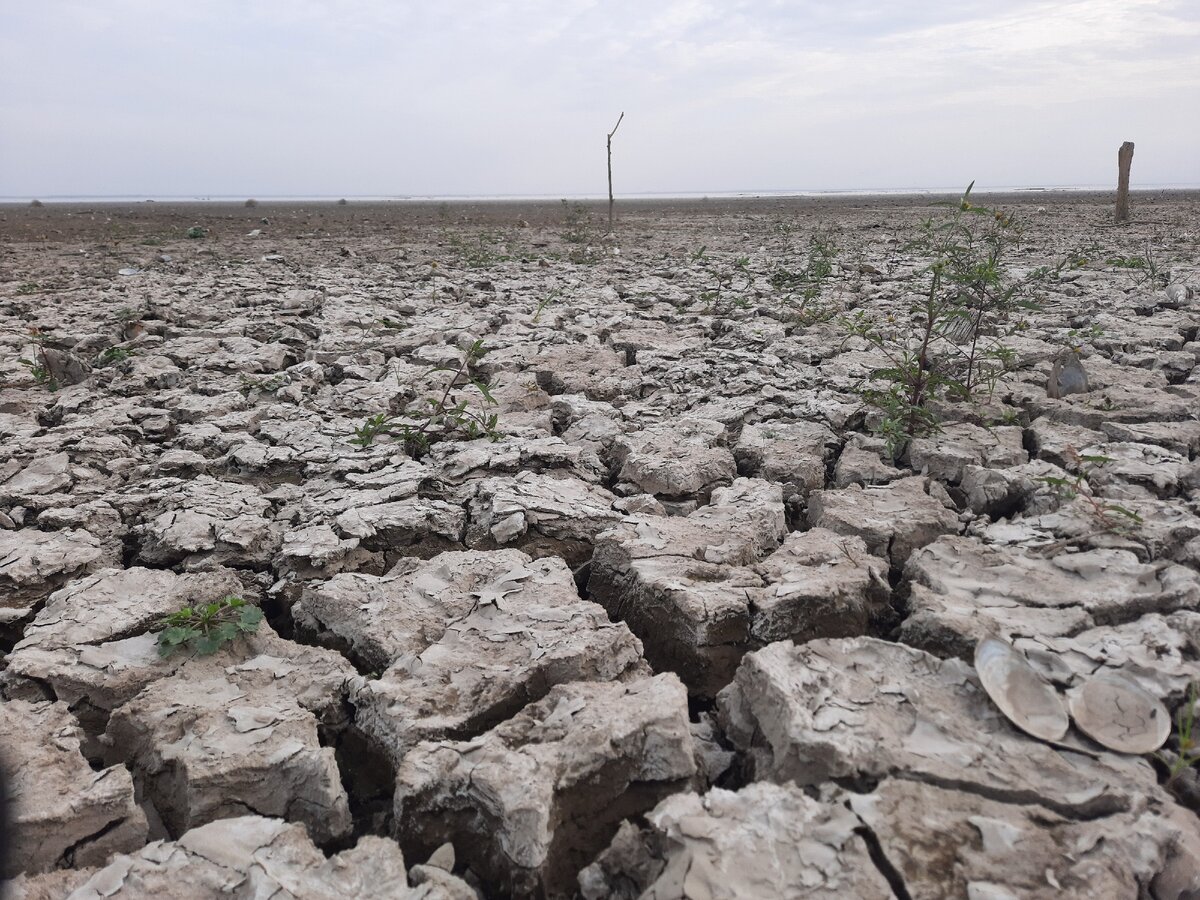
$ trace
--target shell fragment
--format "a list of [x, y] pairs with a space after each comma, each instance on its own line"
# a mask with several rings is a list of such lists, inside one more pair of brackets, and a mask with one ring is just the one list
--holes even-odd
[[1172, 725], [1169, 713], [1163, 703], [1133, 681], [1116, 673], [1104, 673], [1090, 679], [1069, 694], [1070, 713], [1080, 731], [1105, 747], [1122, 753], [1143, 754], [1153, 752], [1162, 746], [1169, 736]]
[[1065, 704], [1055, 688], [1034, 669], [1023, 655], [1001, 638], [988, 636], [977, 642], [974, 660], [979, 679], [984, 689], [1003, 714], [1019, 728], [1029, 734], [1042, 740], [1059, 741], [1065, 736], [1069, 727], [1069, 720]]

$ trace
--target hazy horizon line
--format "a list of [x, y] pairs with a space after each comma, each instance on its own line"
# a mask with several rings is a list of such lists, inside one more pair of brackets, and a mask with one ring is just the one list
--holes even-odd
[[[178, 193], [174, 194], [54, 194], [0, 195], [0, 204], [103, 202], [241, 202], [252, 199], [261, 202], [336, 202], [341, 199], [364, 202], [535, 201], [607, 201], [607, 194], [588, 193], [436, 194], [399, 193], [395, 194], [255, 194]], [[613, 196], [617, 200], [779, 197], [815, 197], [837, 195], [859, 196], [960, 195], [966, 188], [949, 186], [915, 187], [900, 188], [794, 189], [752, 189], [705, 191], [661, 191], [618, 193]], [[1115, 185], [1082, 184], [976, 185], [972, 193], [1115, 192]], [[1200, 190], [1200, 183], [1168, 182], [1146, 184], [1131, 188], [1131, 192]]]

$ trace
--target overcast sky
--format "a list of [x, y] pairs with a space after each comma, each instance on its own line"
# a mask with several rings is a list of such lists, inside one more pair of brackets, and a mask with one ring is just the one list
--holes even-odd
[[1109, 184], [1115, 180], [1116, 149], [1123, 140], [1136, 141], [1133, 186], [1200, 182], [1200, 0], [751, 0], [744, 2], [625, 0], [536, 0], [532, 2], [337, 0], [88, 0], [0, 0], [0, 195], [420, 195], [499, 194], [599, 195], [605, 192], [604, 137], [622, 110], [627, 114], [613, 144], [616, 193], [941, 187]]

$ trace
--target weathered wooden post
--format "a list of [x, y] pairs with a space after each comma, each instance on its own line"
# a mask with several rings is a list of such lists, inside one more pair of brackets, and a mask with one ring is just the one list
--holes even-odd
[[1123, 223], [1129, 221], [1129, 181], [1131, 164], [1134, 152], [1134, 143], [1126, 141], [1121, 146], [1118, 153], [1119, 176], [1118, 180], [1115, 219], [1116, 223]]
[[613, 213], [614, 201], [612, 185], [611, 144], [612, 139], [620, 125], [624, 114], [622, 111], [612, 131], [607, 136], [608, 189], [609, 196], [608, 219], [608, 230], [610, 234], [613, 232]]

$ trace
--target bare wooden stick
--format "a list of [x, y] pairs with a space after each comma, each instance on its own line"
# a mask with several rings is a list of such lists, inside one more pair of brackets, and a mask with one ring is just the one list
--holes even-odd
[[620, 125], [624, 115], [622, 111], [612, 131], [608, 133], [607, 138], [608, 189], [609, 197], [608, 220], [609, 218], [608, 229], [610, 235], [613, 231], [613, 215], [614, 201], [612, 183], [611, 144], [612, 139]]
[[1126, 141], [1119, 147], [1118, 157], [1119, 175], [1117, 193], [1115, 219], [1116, 223], [1123, 223], [1129, 221], [1130, 216], [1129, 203], [1129, 181], [1131, 164], [1134, 152], [1134, 143]]

